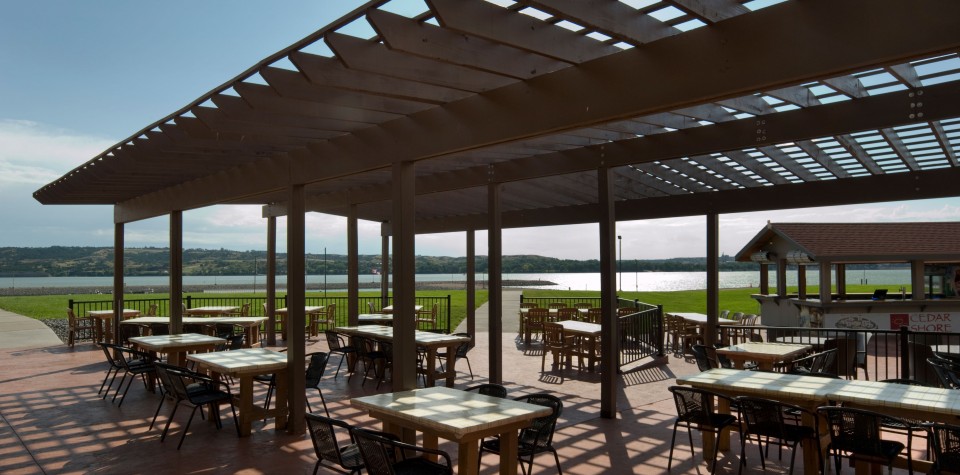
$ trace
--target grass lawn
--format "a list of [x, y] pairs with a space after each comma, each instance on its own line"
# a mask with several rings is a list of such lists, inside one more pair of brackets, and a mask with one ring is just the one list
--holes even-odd
[[[69, 295], [21, 296], [0, 297], [0, 308], [22, 315], [34, 318], [65, 318], [69, 298], [78, 301], [111, 301], [110, 296], [101, 294], [75, 294]], [[646, 303], [663, 305], [664, 309], [671, 312], [706, 312], [706, 290], [692, 290], [686, 291], [641, 292], [623, 292], [619, 294], [622, 299], [637, 299]], [[720, 308], [734, 312], [759, 313], [759, 304], [749, 295], [759, 293], [759, 288], [720, 289]], [[466, 292], [462, 290], [454, 291], [434, 290], [436, 291], [418, 291], [417, 296], [430, 297], [451, 296], [451, 325], [454, 329], [466, 316]], [[598, 291], [523, 290], [526, 297], [574, 297], [578, 296], [599, 297]], [[228, 294], [216, 293], [189, 293], [196, 298], [240, 298], [263, 297], [262, 293], [255, 294], [247, 293]], [[125, 300], [151, 299], [169, 299], [169, 294], [125, 294]], [[875, 286], [848, 285], [847, 289], [848, 293], [872, 293]], [[476, 301], [478, 307], [488, 301], [488, 290], [477, 290]], [[379, 296], [379, 292], [360, 292], [360, 296]], [[346, 296], [346, 292], [329, 292], [328, 296]], [[818, 292], [816, 287], [810, 287], [807, 294], [814, 295]], [[316, 293], [307, 293], [310, 297], [323, 295]], [[790, 287], [789, 292], [795, 293], [798, 289]]]
[[[0, 308], [21, 315], [33, 318], [45, 319], [66, 318], [66, 311], [70, 299], [77, 301], [112, 301], [111, 295], [103, 294], [72, 294], [66, 295], [16, 296], [0, 297]], [[466, 294], [464, 290], [454, 291], [434, 290], [432, 291], [418, 291], [415, 295], [423, 297], [451, 297], [451, 325], [454, 329], [466, 316]], [[185, 293], [184, 298], [188, 295], [194, 298], [222, 298], [226, 299], [263, 298], [264, 293]], [[169, 299], [169, 294], [156, 293], [152, 294], [126, 294], [123, 300], [130, 301], [145, 299]], [[488, 291], [479, 289], [476, 293], [476, 303], [478, 307], [488, 300]], [[347, 292], [329, 292], [325, 295], [332, 297], [345, 297]], [[360, 292], [361, 297], [380, 296], [379, 292]], [[321, 293], [311, 292], [306, 295], [311, 297], [324, 296]], [[283, 297], [285, 293], [278, 293], [276, 297]]]

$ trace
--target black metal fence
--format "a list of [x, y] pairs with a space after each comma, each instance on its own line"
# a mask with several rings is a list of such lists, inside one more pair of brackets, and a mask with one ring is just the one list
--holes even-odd
[[[250, 316], [265, 316], [266, 297], [202, 297], [186, 296], [183, 302], [187, 309], [206, 306], [240, 306], [250, 302]], [[417, 305], [421, 305], [424, 312], [430, 312], [435, 303], [437, 307], [436, 329], [447, 333], [451, 332], [451, 295], [439, 297], [415, 297]], [[324, 306], [335, 303], [336, 326], [345, 326], [349, 323], [347, 310], [348, 297], [306, 296], [306, 306]], [[124, 300], [125, 308], [138, 310], [144, 315], [151, 305], [158, 305], [157, 314], [163, 316], [170, 315], [170, 299], [153, 298], [141, 299]], [[88, 310], [112, 310], [113, 304], [112, 300], [79, 301], [70, 299], [68, 305], [79, 316], [84, 316]], [[381, 297], [359, 297], [359, 313], [377, 313], [385, 306], [392, 304], [392, 298], [388, 297], [385, 303]], [[283, 308], [287, 306], [286, 295], [275, 299], [275, 308]]]
[[721, 326], [721, 342], [735, 333], [758, 333], [765, 341], [810, 344], [815, 351], [832, 348], [838, 348], [835, 367], [828, 371], [844, 377], [876, 380], [893, 379], [909, 379], [939, 386], [939, 380], [927, 360], [937, 353], [960, 353], [960, 333], [928, 332], [911, 331], [906, 327], [896, 330], [788, 327], [744, 326]]

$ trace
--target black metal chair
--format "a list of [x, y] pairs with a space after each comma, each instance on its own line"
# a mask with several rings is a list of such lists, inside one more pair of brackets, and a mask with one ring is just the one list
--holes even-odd
[[[467, 354], [472, 347], [473, 336], [468, 333], [455, 333], [451, 336], [458, 336], [470, 338], [470, 341], [461, 343], [456, 349], [454, 356], [456, 360], [464, 359], [467, 363], [471, 380], [475, 379], [474, 378], [470, 361]], [[436, 354], [442, 361], [448, 361], [448, 356], [446, 352]], [[441, 370], [443, 369], [442, 362], [441, 363]]]
[[[306, 388], [309, 392], [310, 388], [314, 388], [318, 391], [326, 415], [329, 417], [329, 412], [322, 391], [319, 386], [321, 380], [328, 361], [328, 353], [322, 352], [314, 352], [306, 355], [310, 359], [306, 371], [305, 378]], [[313, 412], [310, 403], [308, 394], [306, 401], [308, 412]]]
[[[347, 355], [356, 355], [358, 351], [357, 347], [348, 345], [345, 344], [340, 334], [331, 330], [325, 330], [325, 335], [328, 345], [328, 350], [331, 355], [336, 353], [341, 355], [341, 358], [338, 364], [334, 379], [336, 380], [338, 376], [340, 368], [347, 357]], [[349, 369], [351, 374], [347, 381], [351, 378], [356, 366], [357, 359], [356, 358]]]
[[485, 383], [482, 384], [466, 388], [465, 391], [475, 391], [480, 394], [494, 397], [505, 398], [507, 397], [507, 389], [502, 385], [494, 383]]
[[[123, 367], [124, 373], [119, 382], [112, 400], [115, 401], [123, 387], [123, 394], [117, 407], [121, 407], [127, 393], [134, 379], [139, 375], [146, 385], [146, 375], [150, 374], [155, 372], [155, 358], [150, 354], [119, 345], [109, 344], [103, 344], [113, 351], [114, 360]], [[124, 388], [125, 380], [127, 384]]]
[[[157, 373], [167, 393], [175, 399], [175, 403], [161, 436], [161, 443], [165, 438], [178, 407], [182, 404], [192, 407], [191, 415], [183, 429], [177, 448], [181, 447], [197, 409], [208, 404], [212, 404], [218, 407], [220, 403], [226, 402], [230, 404], [238, 437], [240, 436], [240, 428], [229, 385], [206, 376], [183, 368], [162, 363], [155, 363]], [[219, 411], [215, 411], [216, 423], [218, 430], [222, 427]]]
[[858, 379], [858, 368], [857, 364], [858, 348], [858, 343], [856, 337], [846, 338], [827, 339], [823, 344], [824, 351], [828, 351], [835, 348], [837, 351], [833, 364], [825, 366], [822, 371], [832, 373], [847, 379]]
[[[895, 433], [905, 434], [909, 437], [913, 437], [918, 436], [925, 439], [928, 455], [932, 450], [932, 441], [928, 436], [928, 428], [929, 422], [916, 419], [903, 418], [902, 420], [907, 425], [902, 425], [899, 421], [893, 420], [881, 421], [881, 427], [885, 430]], [[921, 382], [908, 379], [887, 379], [880, 381], [886, 383], [899, 384], [922, 387], [931, 387]]]
[[960, 426], [940, 423], [934, 423], [930, 425], [933, 453], [934, 467], [930, 473], [936, 474], [947, 473], [960, 473], [960, 439]]
[[[553, 410], [550, 414], [533, 420], [530, 426], [520, 430], [518, 438], [518, 457], [522, 472], [526, 474], [532, 471], [533, 457], [538, 454], [548, 452], [554, 455], [558, 472], [562, 475], [562, 470], [556, 449], [551, 445], [557, 421], [562, 412], [563, 405], [561, 400], [555, 396], [548, 394], [539, 393], [513, 398], [515, 400], [548, 407]], [[478, 460], [486, 452], [501, 454], [500, 438], [489, 438], [481, 442]], [[528, 464], [528, 469], [524, 469], [524, 462]]]
[[829, 427], [830, 443], [827, 449], [828, 455], [832, 451], [835, 461], [836, 473], [840, 474], [841, 460], [841, 453], [847, 453], [851, 459], [885, 463], [888, 468], [888, 473], [892, 473], [892, 462], [906, 449], [908, 470], [912, 474], [912, 438], [908, 437], [906, 445], [898, 441], [882, 439], [881, 430], [884, 424], [896, 423], [906, 426], [907, 421], [868, 410], [834, 406], [818, 407], [818, 412], [824, 417]]
[[380, 349], [376, 349], [376, 342], [367, 338], [359, 337], [354, 337], [354, 341], [357, 351], [357, 358], [364, 366], [364, 371], [363, 380], [360, 386], [364, 386], [368, 375], [371, 369], [374, 370], [374, 374], [378, 381], [376, 389], [379, 389], [380, 385], [384, 380], [386, 371], [390, 364], [392, 357], [392, 345], [385, 342], [380, 342]]
[[714, 455], [711, 466], [711, 472], [715, 471], [717, 454], [719, 450], [719, 436], [722, 430], [728, 427], [734, 427], [738, 424], [736, 416], [728, 414], [721, 414], [714, 411], [714, 400], [724, 400], [732, 404], [731, 399], [723, 395], [702, 389], [680, 386], [673, 386], [669, 389], [673, 395], [677, 411], [677, 417], [674, 421], [670, 452], [668, 462], [668, 472], [672, 465], [672, 459], [675, 443], [677, 427], [681, 425], [686, 427], [690, 444], [691, 456], [695, 458], [692, 429], [696, 429], [702, 432], [709, 431], [715, 433], [716, 445], [713, 452]]
[[950, 360], [935, 357], [926, 359], [928, 363], [933, 368], [939, 380], [942, 387], [949, 389], [960, 389], [960, 364], [955, 363]]
[[790, 374], [810, 375], [814, 375], [822, 373], [835, 374], [831, 372], [835, 367], [835, 359], [839, 350], [835, 348], [811, 354], [801, 358], [792, 361], [787, 367]]
[[[99, 396], [102, 392], [104, 400], [108, 396], [116, 377], [122, 369], [124, 371], [124, 366], [115, 358], [111, 348], [112, 345], [101, 343], [97, 343], [104, 353], [106, 359], [109, 366], [100, 388], [98, 391]], [[107, 383], [109, 378], [109, 386]], [[104, 388], [106, 388], [106, 392], [104, 392]]]
[[[762, 447], [763, 443], [774, 443], [782, 447], [786, 446], [792, 449], [789, 473], [793, 473], [793, 469], [798, 445], [805, 440], [815, 440], [819, 466], [823, 465], [820, 457], [819, 428], [817, 415], [801, 407], [773, 400], [753, 397], [739, 397], [735, 399], [739, 409], [741, 426], [741, 456], [740, 473], [746, 462], [746, 444], [751, 435], [756, 436], [761, 460], [761, 466], [765, 471], [765, 456]], [[814, 422], [814, 427], [797, 424], [787, 420], [788, 412], [801, 415], [808, 414]]]
[[695, 344], [691, 346], [691, 350], [694, 356], [699, 370], [704, 371], [720, 367], [718, 359], [715, 358], [711, 359], [707, 353], [707, 346], [700, 344]]
[[[353, 433], [351, 426], [342, 421], [307, 412], [305, 416], [308, 429], [318, 459], [313, 471], [315, 475], [321, 466], [340, 473], [353, 474], [360, 474], [364, 464], [358, 447], [354, 440]], [[345, 429], [351, 439], [349, 444], [341, 446], [336, 434], [338, 428]]]
[[[428, 449], [399, 441], [391, 434], [366, 430], [357, 428], [352, 428], [353, 437], [359, 447], [365, 470], [370, 475], [420, 474], [425, 475], [452, 475], [451, 459], [445, 451]], [[430, 455], [438, 457], [437, 463], [422, 456]]]

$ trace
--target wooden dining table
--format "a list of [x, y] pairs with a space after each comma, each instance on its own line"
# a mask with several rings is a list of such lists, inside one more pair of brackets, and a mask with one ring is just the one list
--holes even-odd
[[[199, 325], [206, 328], [203, 332], [213, 335], [217, 325], [232, 325], [242, 328], [246, 336], [244, 344], [245, 347], [254, 347], [260, 345], [259, 333], [259, 327], [266, 319], [266, 317], [251, 317], [182, 317], [182, 323], [186, 325]], [[121, 325], [136, 325], [149, 328], [153, 325], [162, 324], [169, 324], [170, 317], [150, 316], [127, 319], [121, 322]]]
[[[86, 312], [86, 316], [95, 318], [95, 336], [97, 341], [103, 341], [109, 343], [113, 343], [113, 338], [112, 323], [114, 315], [114, 310], [90, 310]], [[128, 309], [124, 308], [122, 311], [122, 319], [126, 319], [136, 317], [140, 315], [140, 311], [135, 309]]]
[[577, 356], [581, 362], [585, 357], [588, 362], [588, 369], [593, 372], [596, 362], [599, 361], [600, 355], [598, 342], [602, 329], [601, 325], [585, 322], [573, 320], [565, 320], [556, 322], [564, 328], [564, 335], [574, 335], [576, 344], [572, 350], [568, 353], [573, 356]]
[[[384, 307], [383, 307], [381, 311], [385, 314], [392, 314], [393, 312], [393, 305], [388, 305]], [[419, 305], [415, 305], [414, 308], [415, 312], [419, 312], [423, 310], [423, 306]]]
[[796, 359], [805, 355], [812, 349], [812, 345], [800, 344], [749, 342], [716, 349], [718, 356], [723, 356], [730, 360], [736, 368], [743, 368], [746, 362], [751, 361], [756, 362], [759, 369], [763, 371], [772, 371], [775, 365], [789, 363]]
[[[772, 372], [751, 371], [720, 368], [678, 378], [677, 383], [710, 390], [729, 396], [752, 396], [772, 399], [796, 405], [815, 412], [817, 407], [840, 402], [845, 406], [862, 408], [901, 418], [956, 424], [957, 419], [960, 415], [960, 391], [949, 389], [870, 381], [837, 379]], [[804, 474], [819, 474], [818, 461], [814, 441], [805, 441], [803, 446]], [[931, 461], [914, 458], [913, 463], [915, 473], [927, 473], [931, 465]], [[714, 440], [712, 432], [704, 431], [702, 444], [708, 456], [712, 454]], [[821, 450], [825, 450], [829, 439], [825, 422], [821, 419], [819, 424], [822, 439]], [[876, 468], [862, 462], [857, 464], [856, 474], [868, 474]], [[729, 449], [729, 429], [721, 434], [721, 450]], [[722, 400], [717, 409], [722, 412], [729, 412], [729, 406]], [[802, 423], [813, 427], [814, 421], [806, 415]], [[902, 458], [895, 461], [895, 466], [905, 467], [907, 461]]]
[[128, 339], [133, 345], [151, 353], [167, 353], [167, 363], [176, 366], [182, 366], [185, 360], [184, 356], [188, 352], [203, 352], [215, 350], [216, 346], [225, 343], [226, 339], [208, 335], [193, 333], [182, 333], [184, 334], [159, 335], [132, 337]]
[[422, 432], [424, 447], [437, 449], [438, 437], [458, 443], [458, 474], [471, 475], [479, 472], [479, 441], [486, 437], [500, 436], [500, 474], [513, 475], [517, 474], [518, 433], [520, 429], [529, 426], [533, 419], [549, 415], [552, 411], [548, 407], [444, 387], [429, 387], [414, 390], [360, 397], [351, 399], [351, 405], [367, 411], [371, 417], [382, 420], [384, 431], [403, 437], [405, 429]]
[[203, 306], [199, 307], [186, 309], [186, 314], [192, 316], [222, 316], [232, 314], [234, 314], [240, 310], [240, 307], [236, 306]]
[[[453, 387], [456, 375], [456, 349], [462, 343], [472, 341], [469, 337], [422, 331], [416, 330], [414, 334], [415, 345], [425, 349], [426, 353], [424, 365], [419, 371], [423, 373], [426, 378], [426, 386], [433, 387], [438, 379], [446, 379], [446, 387]], [[350, 327], [336, 327], [334, 331], [350, 336], [359, 336], [376, 341], [393, 342], [393, 327], [380, 325], [362, 325]], [[437, 371], [438, 349], [444, 349], [447, 356], [443, 371]]]
[[[306, 325], [310, 332], [310, 336], [314, 337], [318, 336], [317, 327], [314, 323], [320, 314], [324, 312], [327, 306], [304, 306], [304, 312], [307, 319]], [[275, 315], [279, 316], [279, 324], [281, 333], [286, 339], [286, 325], [288, 310], [288, 308], [284, 307], [275, 310]]]
[[[279, 431], [286, 428], [288, 416], [287, 393], [287, 385], [288, 363], [286, 354], [261, 348], [246, 349], [187, 355], [187, 359], [196, 363], [199, 369], [210, 371], [215, 377], [230, 376], [239, 380], [238, 408], [239, 430], [241, 436], [250, 436], [253, 421], [273, 416], [275, 423], [275, 429]], [[265, 409], [253, 404], [253, 376], [267, 374], [275, 375], [274, 409]]]

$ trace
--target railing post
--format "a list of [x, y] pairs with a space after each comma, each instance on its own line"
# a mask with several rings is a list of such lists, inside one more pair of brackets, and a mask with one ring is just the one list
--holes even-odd
[[910, 374], [910, 364], [914, 355], [911, 354], [910, 347], [908, 343], [910, 334], [909, 329], [905, 326], [901, 326], [899, 335], [900, 353], [901, 359], [900, 378], [906, 379], [911, 377]]
[[663, 305], [658, 303], [657, 308], [656, 322], [657, 330], [657, 337], [656, 337], [658, 352], [658, 357], [664, 357], [664, 339], [663, 316]]
[[452, 309], [451, 300], [451, 296], [449, 293], [446, 298], [446, 325], [447, 333], [452, 333], [451, 324], [451, 313]]
[[191, 298], [193, 298], [189, 295], [187, 295], [186, 298], [186, 305], [188, 309], [192, 308], [192, 303]]

